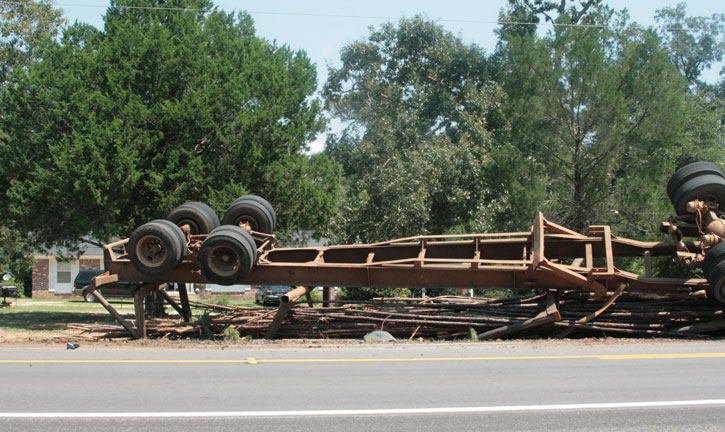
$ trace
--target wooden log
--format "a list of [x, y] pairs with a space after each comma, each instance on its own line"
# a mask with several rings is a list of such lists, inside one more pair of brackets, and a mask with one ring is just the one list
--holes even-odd
[[102, 295], [99, 293], [93, 284], [91, 287], [93, 294], [109, 313], [119, 322], [132, 338], [138, 339], [138, 334], [128, 321], [117, 312]]
[[484, 340], [502, 337], [517, 332], [534, 327], [558, 321], [562, 319], [551, 294], [547, 294], [546, 308], [539, 314], [535, 317], [530, 319], [494, 329], [478, 335], [477, 336], [479, 340]]
[[659, 330], [647, 330], [633, 329], [613, 328], [601, 327], [595, 324], [573, 324], [562, 321], [552, 324], [556, 327], [565, 327], [574, 326], [579, 329], [600, 332], [606, 334], [619, 334], [637, 336], [649, 336], [647, 337], [658, 336], [662, 337], [667, 336], [673, 337], [677, 334], [675, 332]]
[[[601, 308], [594, 312], [576, 321], [575, 324], [583, 324], [595, 319], [608, 309], [622, 294], [624, 290], [627, 286], [625, 283], [620, 283], [614, 293]], [[572, 326], [564, 330], [556, 335], [555, 338], [562, 338], [567, 336], [576, 329]]]
[[492, 327], [500, 323], [473, 322], [469, 321], [445, 321], [429, 320], [425, 321], [413, 319], [383, 318], [364, 316], [352, 316], [342, 315], [334, 317], [341, 320], [359, 321], [376, 322], [390, 324], [394, 324], [401, 323], [419, 325], [423, 326], [427, 325], [431, 326], [436, 325], [443, 327], [447, 326], [456, 327]]

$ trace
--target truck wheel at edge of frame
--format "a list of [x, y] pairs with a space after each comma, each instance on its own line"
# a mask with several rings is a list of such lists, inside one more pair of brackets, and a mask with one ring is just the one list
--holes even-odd
[[677, 170], [671, 177], [667, 185], [667, 196], [674, 205], [674, 196], [675, 192], [679, 187], [692, 178], [710, 174], [718, 175], [725, 178], [725, 175], [718, 166], [710, 162], [698, 161], [684, 166]]
[[718, 202], [718, 209], [725, 208], [725, 178], [712, 174], [707, 175], [699, 176], [692, 178], [680, 186], [674, 193], [673, 205], [677, 215], [682, 215], [687, 214], [687, 203], [695, 199], [704, 200], [714, 200]]
[[184, 234], [179, 227], [167, 220], [158, 219], [141, 226], [134, 230], [129, 239], [127, 250], [131, 263], [141, 274], [154, 276], [163, 274], [176, 268], [186, 254], [186, 242]]
[[213, 231], [202, 244], [199, 251], [198, 262], [203, 276], [211, 282], [223, 285], [232, 285], [241, 281], [245, 278], [255, 263], [257, 255], [256, 250], [251, 247], [249, 239], [254, 242], [250, 234], [240, 227], [222, 225]]
[[702, 267], [705, 278], [708, 278], [710, 274], [714, 268], [716, 266], [725, 259], [725, 241], [716, 245], [709, 250], [705, 256], [704, 261], [703, 259]]
[[192, 235], [207, 234], [220, 225], [219, 219], [213, 209], [203, 202], [193, 201], [181, 205], [173, 209], [166, 217], [166, 219], [179, 226], [186, 224], [190, 226]]
[[708, 287], [706, 291], [708, 297], [717, 301], [722, 304], [725, 304], [725, 261], [720, 261], [712, 270], [708, 278]]

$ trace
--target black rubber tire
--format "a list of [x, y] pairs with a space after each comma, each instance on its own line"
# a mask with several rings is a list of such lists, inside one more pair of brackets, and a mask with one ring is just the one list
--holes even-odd
[[257, 257], [256, 250], [249, 245], [254, 242], [249, 232], [237, 226], [221, 226], [210, 233], [199, 249], [198, 262], [202, 275], [212, 283], [223, 285], [232, 285], [241, 282], [247, 275], [255, 263]]
[[262, 204], [267, 210], [270, 214], [272, 218], [272, 231], [276, 226], [276, 213], [272, 205], [265, 199], [259, 196], [249, 194], [251, 195], [245, 195], [236, 199], [232, 204], [246, 200], [255, 201]]
[[233, 225], [238, 226], [241, 222], [246, 222], [250, 224], [252, 230], [268, 234], [272, 234], [274, 226], [271, 215], [264, 206], [264, 205], [256, 201], [246, 200], [241, 201], [235, 201], [226, 211], [221, 225]]
[[240, 235], [243, 237], [245, 247], [250, 257], [252, 257], [252, 265], [256, 264], [257, 258], [258, 257], [257, 250], [257, 245], [253, 237], [245, 230], [237, 226], [231, 225], [222, 225], [215, 230], [216, 233], [233, 233], [230, 235], [236, 235], [240, 230], [245, 233]]
[[98, 300], [97, 299], [90, 290], [86, 290], [83, 294], [84, 300], [89, 303], [95, 302]]
[[208, 234], [220, 225], [220, 221], [213, 209], [206, 204], [201, 202], [193, 201], [184, 204], [175, 208], [167, 215], [166, 219], [179, 226], [187, 224], [191, 227], [191, 235]]
[[129, 239], [127, 246], [127, 251], [130, 260], [134, 267], [143, 275], [156, 276], [169, 272], [179, 265], [186, 253], [186, 243], [184, 234], [179, 227], [167, 220], [158, 219], [145, 224], [134, 230]]
[[725, 261], [721, 261], [712, 269], [708, 278], [707, 278], [709, 286], [706, 291], [708, 297], [717, 301], [720, 303], [725, 304]]
[[668, 183], [667, 188], [667, 193], [670, 200], [674, 205], [674, 195], [677, 189], [692, 178], [704, 175], [718, 175], [725, 178], [725, 175], [717, 165], [709, 162], [694, 162], [679, 169], [673, 174]]
[[181, 252], [181, 257], [182, 259], [186, 256], [188, 251], [187, 246], [187, 241], [186, 236], [182, 230], [177, 225], [170, 221], [163, 219], [154, 220], [161, 224], [169, 227], [174, 233], [177, 239]]
[[680, 186], [674, 193], [673, 204], [675, 211], [678, 215], [683, 215], [688, 213], [686, 207], [688, 202], [696, 199], [707, 200], [714, 199], [718, 201], [718, 209], [722, 210], [725, 206], [725, 178], [714, 174], [707, 174], [692, 178]]
[[705, 278], [708, 278], [713, 268], [725, 259], [725, 241], [716, 245], [709, 250], [706, 255], [703, 261], [702, 266], [703, 271]]

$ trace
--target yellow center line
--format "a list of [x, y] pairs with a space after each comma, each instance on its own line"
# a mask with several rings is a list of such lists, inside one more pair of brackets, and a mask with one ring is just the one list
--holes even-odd
[[400, 362], [465, 361], [527, 360], [558, 360], [581, 359], [616, 360], [663, 359], [721, 358], [725, 357], [725, 353], [684, 353], [674, 354], [616, 354], [594, 355], [559, 355], [537, 356], [497, 356], [475, 357], [420, 357], [398, 358], [352, 358], [288, 359], [259, 359], [250, 357], [242, 359], [97, 359], [93, 360], [73, 359], [68, 360], [54, 359], [0, 359], [0, 364], [23, 363], [50, 364], [172, 364], [184, 364], [241, 363], [248, 364], [271, 363], [367, 363]]

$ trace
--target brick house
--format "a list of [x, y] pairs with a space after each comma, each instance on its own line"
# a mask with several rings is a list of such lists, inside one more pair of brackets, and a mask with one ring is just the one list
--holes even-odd
[[58, 295], [68, 295], [72, 293], [74, 280], [79, 271], [92, 268], [97, 269], [103, 268], [103, 248], [88, 244], [84, 244], [82, 253], [80, 257], [69, 261], [63, 261], [60, 257], [70, 255], [67, 250], [59, 248], [53, 248], [43, 253], [36, 253], [34, 257], [36, 261], [32, 270], [32, 298], [46, 298]]

